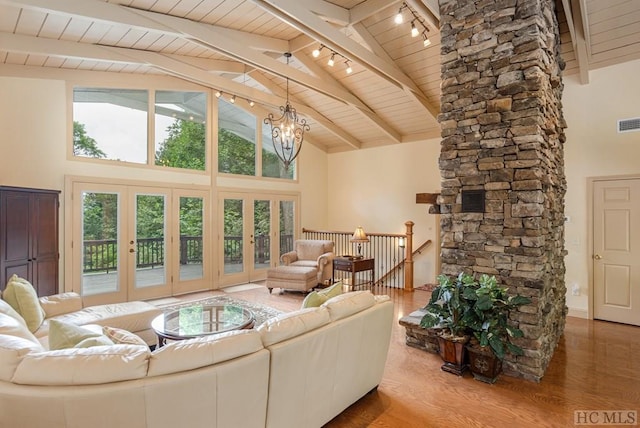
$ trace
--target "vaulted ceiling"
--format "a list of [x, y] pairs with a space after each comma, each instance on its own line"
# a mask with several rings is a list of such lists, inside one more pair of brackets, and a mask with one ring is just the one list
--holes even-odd
[[[440, 59], [439, 16], [437, 0], [405, 0], [409, 7], [403, 7], [404, 23], [397, 25], [393, 19], [404, 2], [382, 0], [0, 0], [0, 75], [21, 75], [23, 70], [44, 69], [52, 72], [56, 69], [138, 74], [169, 75], [222, 91], [225, 97], [236, 95], [244, 102], [255, 101], [256, 116], [276, 111], [284, 102], [288, 78], [290, 101], [312, 126], [307, 140], [329, 153], [439, 138]], [[640, 58], [640, 0], [557, 0], [561, 29], [562, 53], [567, 65], [565, 74], [577, 74], [582, 83], [589, 84], [589, 70]], [[425, 48], [422, 34], [412, 38], [409, 32], [413, 19], [432, 44]], [[326, 63], [334, 53], [335, 64], [332, 68]], [[293, 53], [289, 64], [284, 57], [285, 51]], [[311, 52], [323, 45], [317, 58]], [[347, 59], [354, 72], [347, 75]]]

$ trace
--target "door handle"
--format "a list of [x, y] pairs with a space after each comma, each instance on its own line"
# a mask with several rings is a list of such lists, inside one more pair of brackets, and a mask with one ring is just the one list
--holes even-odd
[[600, 254], [596, 254], [592, 257], [596, 260], [598, 260], [602, 259], [602, 256], [598, 255]]

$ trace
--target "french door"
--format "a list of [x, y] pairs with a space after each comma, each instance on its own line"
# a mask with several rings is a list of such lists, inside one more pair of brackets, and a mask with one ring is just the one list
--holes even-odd
[[207, 195], [203, 192], [164, 188], [75, 182], [73, 186], [73, 229], [72, 233], [73, 289], [83, 295], [84, 300], [92, 304], [156, 298], [207, 288], [208, 272], [206, 258], [208, 251], [205, 232]]
[[297, 207], [297, 195], [232, 192], [219, 192], [218, 205], [220, 224], [218, 253], [220, 257], [219, 264], [219, 282], [221, 286], [233, 285], [260, 281], [266, 279], [266, 272], [269, 267], [275, 266], [281, 254], [293, 248], [293, 237], [298, 218]]

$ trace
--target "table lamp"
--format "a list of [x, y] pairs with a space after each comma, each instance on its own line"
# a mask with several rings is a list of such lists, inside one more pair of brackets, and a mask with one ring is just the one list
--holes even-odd
[[361, 258], [362, 256], [361, 250], [363, 242], [367, 242], [371, 241], [369, 239], [366, 235], [362, 227], [358, 226], [355, 231], [353, 235], [350, 239], [350, 242], [355, 243], [357, 243], [358, 255], [357, 253], [358, 258]]

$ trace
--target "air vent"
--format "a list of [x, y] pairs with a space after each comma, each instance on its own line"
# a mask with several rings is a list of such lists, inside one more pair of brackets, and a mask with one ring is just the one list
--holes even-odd
[[620, 133], [636, 131], [640, 131], [640, 118], [630, 118], [632, 119], [628, 119], [618, 120], [618, 132]]

